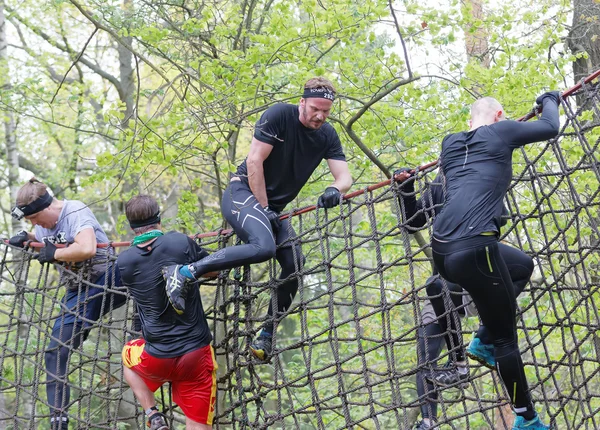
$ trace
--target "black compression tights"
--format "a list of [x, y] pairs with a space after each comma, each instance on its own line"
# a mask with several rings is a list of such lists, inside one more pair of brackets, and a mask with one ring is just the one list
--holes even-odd
[[533, 409], [517, 340], [516, 319], [516, 302], [515, 289], [507, 266], [503, 258], [495, 237], [480, 236], [475, 238], [453, 243], [441, 243], [433, 239], [432, 244], [434, 262], [441, 275], [447, 280], [458, 284], [469, 292], [476, 306], [481, 319], [493, 340], [498, 370], [517, 413], [531, 416]]
[[[459, 360], [464, 359], [461, 349], [456, 346], [461, 344], [460, 337], [461, 328], [459, 315], [464, 316], [462, 288], [454, 283], [446, 282], [452, 304], [451, 308], [448, 312], [448, 299], [444, 299], [444, 282], [438, 277], [431, 277], [427, 284], [426, 290], [442, 329], [446, 336], [447, 351], [456, 351], [456, 355], [452, 358]], [[534, 268], [533, 259], [520, 250], [498, 242], [498, 249], [509, 271], [516, 297], [520, 295], [529, 281]], [[493, 339], [483, 323], [476, 334], [483, 344], [493, 344]]]
[[[287, 311], [291, 304], [298, 290], [298, 277], [293, 274], [302, 268], [304, 261], [299, 241], [288, 219], [283, 220], [280, 228], [274, 232], [260, 204], [254, 196], [247, 185], [239, 181], [234, 181], [228, 186], [223, 195], [221, 208], [224, 216], [237, 235], [245, 244], [224, 248], [193, 264], [197, 276], [210, 272], [230, 269], [236, 267], [263, 262], [275, 257], [279, 263], [282, 270], [278, 279], [289, 279], [279, 285], [277, 289], [277, 309], [279, 313]], [[268, 333], [273, 333], [273, 311], [271, 302], [269, 307], [267, 323], [264, 328]]]
[[[464, 292], [462, 288], [456, 284], [450, 282], [446, 282], [446, 287], [444, 287], [444, 282], [439, 276], [429, 278], [426, 288], [427, 294], [437, 317], [437, 321], [444, 336], [448, 352], [454, 361], [464, 361], [464, 350], [462, 340], [462, 330], [460, 316], [465, 316], [465, 311], [463, 305], [463, 298]], [[445, 296], [444, 288], [448, 288], [451, 303], [450, 307], [447, 304], [448, 300]]]

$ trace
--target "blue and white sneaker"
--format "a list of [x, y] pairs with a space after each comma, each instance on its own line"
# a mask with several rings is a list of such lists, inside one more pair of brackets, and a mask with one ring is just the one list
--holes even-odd
[[547, 430], [551, 429], [551, 426], [545, 425], [540, 419], [538, 414], [534, 418], [530, 420], [526, 420], [523, 416], [517, 416], [514, 422], [512, 430]]
[[496, 362], [494, 354], [494, 345], [484, 344], [478, 337], [474, 337], [470, 343], [466, 350], [466, 354], [468, 357], [493, 370], [496, 369]]

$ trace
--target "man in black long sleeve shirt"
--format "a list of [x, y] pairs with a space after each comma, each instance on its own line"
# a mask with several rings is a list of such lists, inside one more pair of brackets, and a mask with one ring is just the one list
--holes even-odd
[[[454, 365], [445, 366], [433, 374], [417, 374], [417, 390], [419, 397], [425, 399], [425, 403], [421, 406], [422, 420], [415, 429], [423, 430], [435, 427], [437, 407], [437, 395], [430, 381], [427, 388], [421, 379], [430, 380], [438, 385], [452, 385], [465, 380], [468, 376], [463, 348], [461, 319], [466, 313], [466, 305], [472, 300], [459, 285], [449, 282], [444, 283], [439, 277], [437, 269], [434, 264], [433, 275], [426, 283], [426, 291], [436, 319], [432, 321], [424, 322], [424, 327], [419, 330], [419, 341], [421, 346], [418, 350], [418, 363], [433, 362], [439, 357], [442, 349], [439, 334], [443, 334], [446, 345]], [[439, 173], [417, 200], [414, 188], [414, 178], [409, 178], [401, 184], [400, 197], [407, 229], [412, 233], [421, 229], [426, 225], [429, 219], [434, 219], [443, 207], [445, 196], [443, 178]], [[498, 242], [500, 252], [508, 267], [515, 290], [515, 296], [519, 295], [524, 289], [532, 274], [534, 267], [533, 259], [520, 250]], [[495, 362], [493, 341], [486, 327], [482, 324], [466, 350], [466, 355], [491, 369], [495, 369]], [[451, 302], [444, 301], [443, 288], [449, 289]], [[507, 209], [503, 207], [502, 227], [506, 224]], [[411, 170], [404, 168], [394, 172], [394, 177]], [[426, 343], [422, 337], [431, 337]]]
[[503, 107], [494, 99], [487, 97], [476, 101], [472, 107], [471, 130], [452, 134], [443, 139], [440, 165], [446, 184], [444, 206], [434, 221], [432, 242], [433, 258], [437, 268], [444, 279], [458, 284], [471, 295], [484, 325], [489, 331], [493, 339], [495, 357], [500, 375], [517, 415], [513, 430], [529, 429], [542, 430], [550, 428], [541, 422], [533, 407], [517, 342], [515, 289], [507, 265], [499, 251], [498, 240], [503, 202], [512, 177], [512, 151], [524, 145], [553, 138], [559, 133], [558, 105], [561, 96], [556, 92], [549, 92], [539, 97], [537, 101], [543, 108], [543, 116], [536, 122], [505, 121]]

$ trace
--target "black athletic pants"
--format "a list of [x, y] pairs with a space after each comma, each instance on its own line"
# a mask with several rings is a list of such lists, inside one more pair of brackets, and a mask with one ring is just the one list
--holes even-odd
[[419, 327], [417, 332], [418, 340], [417, 348], [418, 368], [416, 378], [417, 392], [419, 399], [422, 418], [426, 418], [437, 419], [437, 409], [438, 395], [437, 391], [432, 384], [425, 379], [428, 373], [429, 366], [425, 364], [430, 362], [433, 367], [437, 367], [437, 360], [441, 352], [444, 338], [444, 333], [439, 325], [435, 322], [431, 322], [423, 327]]
[[[270, 223], [266, 217], [262, 207], [247, 185], [240, 181], [232, 181], [224, 192], [221, 207], [222, 213], [237, 235], [245, 244], [224, 248], [197, 262], [193, 263], [197, 276], [210, 272], [230, 269], [236, 267], [263, 262], [275, 257], [281, 266], [280, 280], [288, 279], [277, 287], [277, 309], [279, 313], [287, 311], [291, 304], [298, 290], [298, 277], [294, 274], [303, 267], [304, 259], [300, 244], [288, 219], [283, 220], [278, 231], [274, 232]], [[264, 330], [269, 333], [273, 333], [273, 311], [271, 302], [268, 312], [268, 318]]]
[[464, 291], [459, 285], [446, 281], [446, 288], [448, 289], [451, 302], [451, 306], [447, 306], [446, 300], [444, 296], [444, 281], [438, 276], [433, 276], [428, 279], [426, 286], [427, 294], [437, 317], [437, 322], [445, 340], [447, 349], [454, 361], [464, 361], [464, 350], [462, 340], [462, 330], [460, 317], [465, 315], [465, 310], [463, 302]]
[[500, 247], [495, 236], [479, 236], [450, 243], [443, 243], [433, 239], [432, 246], [434, 263], [442, 276], [447, 280], [458, 284], [470, 294], [476, 306], [481, 319], [493, 340], [498, 370], [517, 413], [524, 413], [533, 409], [520, 352], [518, 348], [516, 322], [516, 302], [515, 289], [506, 263], [500, 251]]
[[[442, 330], [447, 336], [446, 340], [448, 351], [455, 350], [459, 343], [461, 328], [459, 315], [464, 316], [465, 312], [463, 305], [463, 289], [455, 283], [446, 282], [454, 308], [447, 310], [447, 303], [443, 294], [444, 282], [438, 277], [428, 279], [426, 290], [435, 312]], [[534, 268], [533, 259], [520, 250], [498, 242], [499, 252], [507, 267], [515, 290], [515, 297], [519, 296], [529, 281]], [[483, 323], [479, 329], [476, 336], [485, 344], [493, 344], [493, 339]], [[464, 357], [460, 347], [454, 359], [461, 361]]]

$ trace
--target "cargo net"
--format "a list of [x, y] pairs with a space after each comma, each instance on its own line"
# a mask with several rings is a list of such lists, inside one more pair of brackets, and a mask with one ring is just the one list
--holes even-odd
[[[373, 429], [410, 428], [419, 418], [419, 408], [433, 393], [417, 396], [417, 371], [430, 371], [435, 363], [418, 364], [417, 330], [423, 327], [422, 309], [427, 300], [424, 284], [431, 272], [429, 241], [431, 218], [419, 233], [425, 240], [418, 241], [405, 227], [402, 204], [397, 200], [399, 184], [388, 181], [357, 192], [335, 209], [296, 212], [292, 222], [307, 262], [295, 268], [299, 291], [289, 311], [276, 317], [273, 356], [266, 365], [253, 358], [248, 346], [264, 324], [267, 305], [277, 297], [271, 294], [280, 284], [277, 261], [230, 270], [200, 288], [211, 327], [218, 366], [218, 392], [214, 427], [226, 429], [260, 428]], [[592, 83], [593, 75], [570, 92], [586, 102], [578, 109], [573, 96], [564, 98], [561, 131], [558, 139], [533, 145], [514, 155], [514, 179], [505, 201], [511, 215], [501, 240], [530, 254], [536, 266], [530, 283], [518, 299], [519, 343], [536, 408], [559, 429], [600, 429], [600, 328], [599, 203], [600, 167], [597, 156], [600, 136], [598, 87]], [[46, 374], [44, 358], [54, 320], [64, 311], [60, 301], [65, 289], [58, 288], [57, 269], [31, 259], [34, 249], [19, 250], [2, 244], [0, 299], [0, 428], [49, 428], [49, 410], [45, 390]], [[123, 379], [120, 352], [126, 340], [137, 335], [131, 330], [133, 304], [129, 303], [91, 323], [90, 335], [80, 347], [71, 351], [68, 371], [70, 428], [144, 428], [144, 415]], [[438, 387], [438, 423], [442, 429], [511, 428], [512, 414], [497, 373], [470, 362], [468, 383], [443, 390]], [[175, 429], [183, 427], [184, 416], [171, 399], [169, 385], [165, 383], [155, 396]], [[200, 243], [211, 251], [237, 243], [232, 234], [199, 235]], [[435, 174], [431, 168], [418, 171], [415, 191], [420, 194], [428, 188]], [[472, 316], [462, 322], [465, 345], [480, 322]], [[89, 282], [80, 274], [80, 288]], [[449, 355], [442, 351], [441, 362]]]

